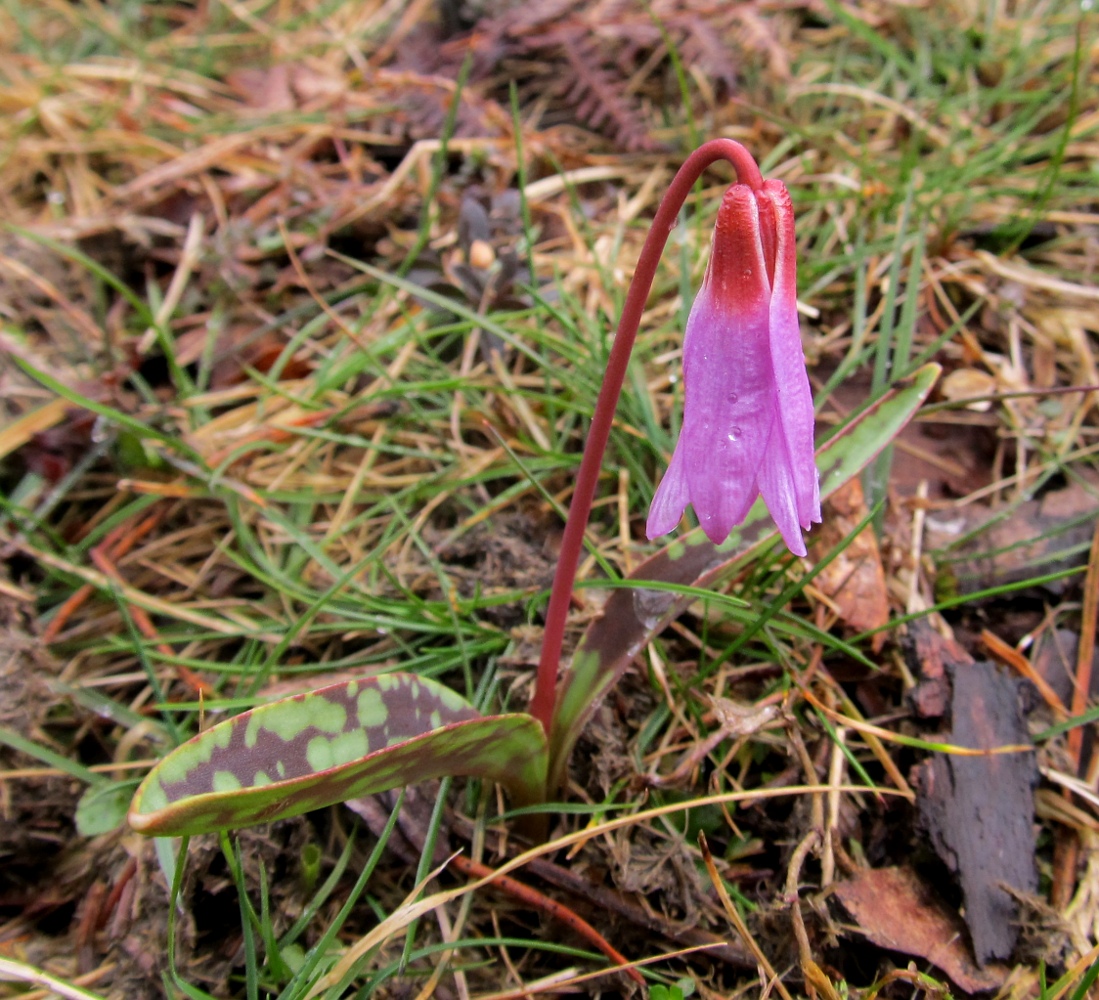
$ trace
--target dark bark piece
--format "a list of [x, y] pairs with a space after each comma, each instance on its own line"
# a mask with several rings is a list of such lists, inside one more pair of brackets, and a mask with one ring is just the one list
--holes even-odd
[[[993, 959], [1008, 959], [1018, 937], [1016, 901], [1005, 886], [1024, 894], [1037, 891], [1033, 792], [1038, 776], [1034, 752], [970, 757], [938, 753], [919, 767], [917, 777], [920, 820], [939, 856], [958, 877], [965, 899], [966, 917], [977, 961], [983, 966]], [[944, 736], [946, 743], [979, 749], [1030, 743], [1023, 707], [1022, 682], [999, 671], [992, 662], [946, 665], [952, 684], [952, 731]]]
[[976, 967], [964, 942], [961, 920], [914, 871], [904, 868], [862, 869], [835, 887], [835, 894], [869, 940], [880, 947], [923, 958], [942, 970], [966, 994], [998, 989], [1005, 981], [1008, 970], [1002, 966]]
[[940, 718], [948, 712], [951, 693], [949, 677], [947, 671], [959, 665], [972, 664], [973, 660], [969, 653], [954, 640], [944, 637], [927, 619], [919, 619], [909, 624], [904, 646], [906, 658], [910, 669], [921, 680], [909, 695], [909, 699], [920, 718]]

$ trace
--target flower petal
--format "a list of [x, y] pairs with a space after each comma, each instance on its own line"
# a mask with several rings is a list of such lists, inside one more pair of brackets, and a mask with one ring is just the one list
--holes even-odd
[[689, 316], [684, 344], [685, 414], [681, 445], [690, 498], [703, 528], [710, 539], [720, 544], [746, 515], [758, 495], [757, 472], [770, 441], [775, 413], [768, 330], [770, 292], [759, 234], [759, 217], [755, 197], [746, 185], [734, 185], [726, 194], [719, 213], [708, 272]]
[[790, 551], [799, 556], [805, 556], [807, 552], [799, 525], [799, 516], [797, 504], [797, 483], [794, 476], [788, 447], [782, 431], [781, 418], [776, 414], [774, 431], [771, 442], [760, 468], [758, 478], [760, 491], [772, 517]]
[[796, 245], [792, 204], [788, 190], [780, 181], [767, 180], [761, 194], [774, 205], [777, 233], [774, 278], [769, 317], [773, 368], [782, 432], [788, 453], [798, 522], [807, 530], [812, 522], [821, 520], [818, 476], [814, 456], [814, 416], [812, 395], [804, 363], [796, 301]]
[[690, 499], [688, 488], [683, 469], [682, 451], [677, 444], [670, 464], [657, 489], [651, 504], [646, 526], [646, 535], [650, 539], [669, 533], [677, 526]]
[[807, 553], [800, 529], [820, 520], [819, 488], [813, 453], [814, 408], [802, 352], [796, 302], [795, 244], [792, 205], [784, 184], [768, 180], [759, 192], [739, 183], [728, 190], [719, 211], [707, 273], [688, 320], [683, 345], [684, 421], [672, 462], [655, 495], [647, 525], [649, 538], [673, 530], [690, 502], [708, 538], [721, 544], [761, 493], [789, 549], [800, 556]]

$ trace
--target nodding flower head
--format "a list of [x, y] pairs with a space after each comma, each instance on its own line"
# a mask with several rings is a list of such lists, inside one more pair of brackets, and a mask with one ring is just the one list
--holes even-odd
[[814, 460], [812, 399], [803, 357], [796, 304], [796, 260], [792, 203], [784, 183], [767, 179], [757, 191], [745, 184], [734, 184], [724, 196], [713, 237], [711, 255], [706, 274], [687, 321], [683, 350], [685, 408], [682, 430], [669, 467], [656, 492], [646, 525], [649, 539], [668, 533], [677, 525], [688, 503], [692, 504], [703, 530], [713, 543], [725, 541], [733, 527], [743, 521], [757, 497], [761, 494], [788, 548], [799, 556], [807, 553], [800, 529], [821, 520], [818, 478]]

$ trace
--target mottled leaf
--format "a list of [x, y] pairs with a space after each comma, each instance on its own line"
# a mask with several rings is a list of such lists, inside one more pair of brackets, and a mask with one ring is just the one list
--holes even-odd
[[[676, 593], [649, 589], [619, 589], [612, 592], [601, 616], [586, 631], [559, 686], [550, 742], [551, 769], [547, 788], [552, 791], [562, 785], [569, 752], [594, 708], [647, 643], [692, 600]], [[940, 373], [939, 365], [929, 363], [850, 420], [816, 451], [823, 500], [859, 473], [902, 430], [923, 403]], [[745, 520], [720, 546], [709, 542], [699, 527], [687, 532], [636, 568], [629, 580], [656, 581], [706, 588], [744, 563], [778, 533], [761, 499], [753, 507]]]
[[232, 828], [280, 819], [353, 798], [446, 775], [475, 775], [506, 785], [518, 803], [526, 803], [541, 798], [547, 766], [545, 737], [538, 723], [529, 716], [517, 714], [483, 717], [459, 695], [436, 682], [410, 674], [394, 673], [343, 683], [267, 704], [219, 724], [174, 750], [149, 773], [136, 793], [128, 817], [131, 827], [146, 835], [173, 836]]

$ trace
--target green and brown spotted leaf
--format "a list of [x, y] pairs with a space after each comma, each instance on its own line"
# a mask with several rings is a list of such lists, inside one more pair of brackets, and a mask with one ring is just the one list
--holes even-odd
[[[591, 713], [649, 641], [685, 609], [693, 598], [669, 591], [624, 588], [611, 592], [601, 617], [588, 627], [559, 686], [550, 741], [551, 770], [547, 787], [551, 792], [562, 785], [569, 754]], [[816, 451], [823, 500], [863, 470], [889, 444], [918, 411], [939, 376], [940, 366], [929, 363], [854, 417]], [[721, 545], [712, 544], [698, 528], [687, 532], [636, 568], [627, 579], [708, 588], [736, 570], [779, 534], [761, 499], [753, 507], [745, 520]]]
[[546, 740], [539, 724], [528, 716], [517, 714], [483, 717], [459, 695], [436, 682], [410, 674], [395, 673], [335, 685], [261, 706], [209, 729], [173, 751], [148, 774], [135, 795], [128, 817], [131, 827], [146, 835], [175, 836], [233, 828], [284, 818], [360, 796], [447, 775], [480, 776], [507, 786], [516, 800], [524, 803], [541, 798], [547, 769]]

